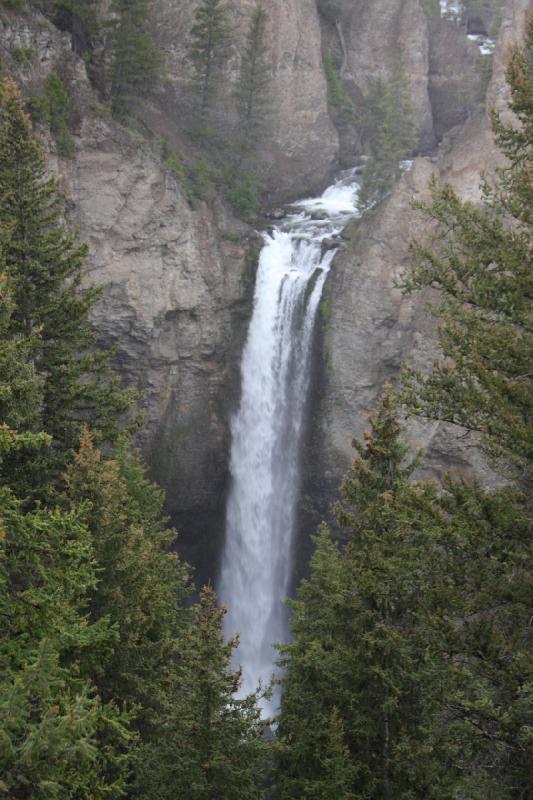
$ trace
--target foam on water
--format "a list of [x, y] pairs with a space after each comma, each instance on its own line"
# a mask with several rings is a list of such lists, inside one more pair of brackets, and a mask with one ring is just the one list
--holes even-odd
[[[226, 535], [219, 586], [219, 598], [230, 607], [224, 630], [229, 637], [239, 632], [240, 642], [235, 661], [243, 668], [243, 695], [255, 690], [259, 681], [270, 682], [276, 657], [274, 644], [286, 640], [288, 619], [285, 603], [289, 587], [293, 554], [293, 539], [300, 485], [300, 450], [310, 373], [310, 359], [315, 319], [323, 288], [334, 254], [334, 248], [323, 252], [322, 242], [339, 234], [350, 218], [357, 215], [357, 184], [350, 177], [328, 188], [320, 197], [306, 199], [294, 205], [294, 212], [277, 228], [265, 236], [257, 273], [253, 311], [241, 365], [241, 402], [231, 424], [232, 441], [230, 463], [231, 483], [227, 506]], [[275, 692], [272, 702], [263, 701], [264, 712], [269, 715], [275, 711], [279, 698]], [[313, 219], [314, 212], [324, 212], [326, 219]]]

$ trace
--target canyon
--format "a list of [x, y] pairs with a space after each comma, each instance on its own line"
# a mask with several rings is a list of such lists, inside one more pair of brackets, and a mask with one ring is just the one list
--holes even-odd
[[[260, 241], [252, 226], [240, 220], [219, 195], [191, 204], [154, 145], [154, 137], [164, 137], [178, 150], [185, 147], [191, 69], [186, 52], [195, 4], [192, 0], [154, 0], [151, 15], [152, 32], [165, 59], [165, 78], [155, 97], [144, 105], [140, 116], [147, 136], [118, 124], [95, 90], [69, 33], [60, 31], [37, 12], [2, 11], [0, 22], [0, 59], [28, 98], [39, 93], [51, 72], [60, 73], [72, 99], [74, 154], [63, 158], [45, 125], [38, 128], [46, 143], [51, 171], [59, 172], [69, 221], [91, 248], [83, 280], [104, 287], [93, 321], [102, 346], [116, 348], [115, 365], [125, 383], [138, 389], [145, 422], [137, 441], [153, 476], [166, 492], [168, 513], [180, 533], [180, 550], [195, 567], [198, 582], [216, 578], [222, 543], [229, 477], [230, 421], [239, 404], [239, 366], [250, 317]], [[323, 190], [340, 170], [358, 163], [364, 152], [356, 128], [348, 126], [330, 106], [323, 55], [329, 50], [339, 58], [343, 91], [357, 109], [373, 75], [386, 75], [401, 54], [416, 110], [417, 153], [410, 168], [380, 207], [346, 231], [344, 245], [333, 261], [319, 310], [303, 454], [302, 498], [299, 505], [302, 570], [310, 533], [328, 513], [343, 474], [352, 459], [351, 434], [360, 436], [385, 381], [395, 383], [404, 360], [426, 369], [436, 355], [433, 321], [425, 309], [427, 297], [404, 297], [394, 284], [409, 261], [409, 241], [421, 234], [419, 218], [410, 203], [427, 198], [431, 174], [451, 183], [464, 198], [479, 199], [480, 170], [490, 174], [499, 164], [490, 131], [489, 110], [506, 106], [505, 65], [509, 46], [521, 38], [529, 0], [484, 1], [478, 15], [496, 43], [487, 80], [479, 73], [479, 44], [467, 35], [468, 26], [451, 17], [429, 14], [423, 0], [359, 0], [344, 2], [336, 25], [319, 15], [315, 0], [269, 0], [266, 43], [272, 59], [271, 105], [256, 166], [265, 187], [265, 211]], [[409, 440], [426, 452], [425, 475], [437, 475], [451, 467], [493, 480], [474, 443], [443, 425], [409, 421]], [[231, 7], [237, 60], [254, 4], [251, 0], [234, 0]], [[22, 64], [13, 56], [17, 49], [31, 50], [32, 58]], [[108, 3], [102, 2], [100, 14], [108, 13]]]

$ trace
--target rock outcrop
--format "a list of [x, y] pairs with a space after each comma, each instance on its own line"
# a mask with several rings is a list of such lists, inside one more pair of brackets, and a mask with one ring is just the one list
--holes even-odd
[[[423, 370], [428, 369], [436, 353], [434, 325], [425, 308], [427, 296], [404, 297], [394, 284], [409, 262], [409, 241], [421, 233], [419, 216], [411, 207], [412, 200], [428, 198], [428, 182], [433, 173], [452, 184], [464, 199], [480, 200], [480, 172], [483, 168], [489, 174], [502, 160], [493, 142], [487, 113], [479, 113], [446, 136], [436, 159], [418, 158], [382, 206], [357, 226], [347, 250], [339, 254], [333, 265], [323, 305], [325, 311], [320, 338], [320, 356], [315, 375], [316, 395], [311, 418], [309, 449], [304, 460], [308, 468], [303, 506], [307, 522], [328, 514], [328, 507], [353, 456], [350, 433], [360, 437], [368, 425], [368, 416], [384, 383], [396, 381], [403, 360]], [[452, 467], [467, 474], [474, 472], [490, 483], [493, 478], [471, 439], [442, 424], [412, 422], [409, 431], [411, 444], [426, 451], [424, 475], [435, 476]], [[525, 0], [508, 0], [502, 12], [502, 25], [494, 58], [494, 69], [485, 107], [504, 109], [509, 96], [505, 81], [505, 65], [509, 44], [521, 38], [525, 16], [530, 4]]]
[[[159, 159], [155, 145], [114, 122], [88, 81], [84, 62], [73, 52], [71, 39], [35, 12], [25, 15], [4, 11], [0, 17], [0, 57], [28, 97], [41, 91], [48, 74], [59, 71], [72, 97], [74, 158], [60, 159], [46, 130], [51, 168], [60, 171], [67, 202], [67, 216], [91, 247], [84, 281], [105, 287], [93, 318], [101, 342], [117, 348], [116, 363], [126, 383], [140, 389], [147, 423], [138, 442], [167, 494], [169, 512], [181, 530], [185, 555], [200, 567], [200, 580], [212, 573], [223, 529], [228, 450], [228, 422], [238, 400], [238, 367], [249, 314], [254, 271], [250, 230], [231, 215], [222, 201], [199, 202], [194, 211]], [[496, 160], [486, 119], [474, 113], [461, 92], [461, 75], [476, 63], [477, 49], [453, 21], [429, 20], [418, 0], [377, 0], [348, 4], [340, 23], [344, 85], [357, 103], [366, 90], [371, 75], [386, 74], [401, 51], [416, 105], [422, 147], [428, 150], [443, 138], [437, 163], [420, 157], [378, 212], [362, 222], [347, 250], [337, 257], [329, 283], [322, 329], [322, 368], [316, 372], [312, 431], [307, 456], [306, 502], [314, 516], [325, 510], [351, 457], [348, 432], [360, 433], [383, 381], [396, 378], [401, 361], [409, 357], [424, 367], [433, 357], [432, 328], [418, 298], [404, 299], [392, 283], [408, 259], [408, 240], [419, 228], [409, 204], [413, 195], [423, 197], [432, 170], [470, 197], [478, 197], [478, 171]], [[319, 22], [315, 0], [269, 0], [267, 42], [272, 58], [271, 106], [258, 164], [273, 201], [310, 193], [322, 185], [338, 161], [338, 135], [328, 113], [327, 84], [322, 62], [322, 37], [339, 35]], [[143, 120], [153, 134], [164, 136], [180, 150], [190, 104], [191, 65], [187, 53], [195, 0], [153, 0], [152, 29], [166, 61], [166, 75], [159, 96], [143, 110]], [[428, 471], [439, 472], [444, 464], [470, 465], [473, 456], [460, 441], [456, 446], [441, 425], [412, 428], [413, 442], [429, 447]], [[506, 44], [518, 35], [528, 0], [507, 0], [488, 102], [502, 108], [506, 98], [503, 70]], [[235, 44], [230, 69], [235, 72], [254, 4], [252, 0], [236, 0], [231, 4]], [[102, 14], [109, 11], [109, 0], [101, 0]], [[351, 152], [345, 152], [342, 163], [350, 164]]]
[[[296, 197], [321, 185], [330, 172], [337, 156], [338, 137], [328, 113], [327, 87], [321, 58], [321, 33], [315, 0], [271, 0], [266, 6], [267, 18], [265, 45], [270, 55], [272, 67], [267, 113], [257, 165], [267, 187], [274, 198]], [[189, 0], [156, 0], [153, 12], [153, 31], [165, 57], [168, 78], [164, 90], [166, 112], [180, 125], [191, 104], [191, 63], [188, 57], [189, 35], [197, 2]], [[237, 0], [230, 5], [233, 37], [233, 56], [229, 67], [235, 74], [253, 11], [256, 6], [255, 0]]]
[[[201, 203], [193, 211], [176, 182], [156, 158], [151, 146], [114, 122], [93, 93], [82, 62], [70, 50], [70, 39], [41, 18], [12, 16], [3, 20], [0, 53], [2, 60], [13, 68], [27, 96], [39, 92], [48, 74], [58, 69], [67, 81], [76, 113], [75, 150], [73, 158], [58, 158], [53, 140], [42, 130], [49, 152], [51, 169], [60, 172], [68, 220], [90, 246], [83, 282], [103, 286], [103, 296], [92, 316], [101, 344], [116, 348], [115, 363], [125, 384], [140, 390], [139, 407], [146, 419], [138, 441], [155, 477], [166, 491], [168, 510], [177, 526], [188, 532], [183, 541], [185, 555], [201, 566], [215, 561], [217, 546], [212, 520], [215, 516], [219, 532], [225, 497], [227, 422], [233, 395], [253, 283], [253, 265], [247, 257], [249, 228], [231, 216], [221, 202]], [[33, 54], [21, 68], [13, 62], [12, 56], [17, 47]]]
[[346, 44], [346, 68], [342, 77], [348, 89], [357, 101], [357, 95], [366, 93], [369, 79], [380, 76], [386, 79], [398, 66], [399, 59], [403, 63], [416, 113], [416, 123], [421, 147], [427, 150], [434, 146], [434, 137], [431, 107], [428, 91], [429, 49], [428, 18], [419, 0], [373, 0], [373, 2], [360, 2], [349, 4], [342, 20]]

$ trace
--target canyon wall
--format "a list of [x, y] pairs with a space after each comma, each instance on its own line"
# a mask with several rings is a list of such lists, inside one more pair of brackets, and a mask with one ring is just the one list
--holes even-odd
[[[502, 9], [502, 20], [493, 62], [493, 71], [483, 109], [447, 133], [435, 156], [416, 158], [412, 167], [380, 207], [351, 228], [345, 250], [336, 257], [322, 306], [323, 311], [315, 373], [316, 393], [312, 405], [308, 446], [304, 459], [307, 471], [302, 504], [304, 527], [313, 527], [323, 517], [331, 518], [330, 505], [337, 492], [342, 476], [355, 456], [351, 443], [352, 434], [360, 438], [368, 426], [368, 416], [385, 382], [396, 383], [402, 363], [408, 363], [423, 371], [427, 371], [438, 353], [435, 342], [434, 320], [427, 311], [428, 295], [403, 296], [396, 283], [409, 263], [409, 242], [424, 235], [422, 218], [411, 202], [429, 199], [428, 185], [432, 175], [451, 184], [464, 199], [480, 200], [480, 172], [484, 170], [489, 178], [501, 161], [492, 137], [488, 112], [493, 108], [504, 112], [508, 99], [505, 66], [510, 45], [521, 40], [526, 12], [532, 8], [528, 0], [508, 0]], [[438, 477], [447, 468], [466, 475], [475, 474], [488, 483], [496, 480], [477, 449], [475, 439], [448, 425], [410, 420], [407, 435], [414, 449], [423, 449], [425, 456], [422, 474], [426, 477]]]
[[[91, 247], [83, 280], [103, 286], [103, 296], [94, 313], [94, 324], [102, 344], [116, 347], [116, 364], [126, 384], [139, 388], [146, 423], [138, 443], [167, 495], [169, 512], [181, 531], [185, 555], [200, 567], [200, 580], [211, 574], [222, 535], [227, 472], [229, 418], [238, 401], [240, 355], [250, 311], [257, 241], [248, 225], [237, 219], [219, 197], [197, 202], [194, 210], [154, 149], [153, 136], [165, 136], [175, 148], [186, 147], [191, 68], [187, 53], [194, 0], [153, 0], [151, 26], [165, 61], [165, 76], [157, 96], [143, 107], [141, 118], [149, 134], [145, 138], [112, 120], [108, 106], [90, 85], [83, 60], [73, 52], [71, 39], [34, 11], [25, 14], [3, 11], [0, 17], [0, 56], [8, 73], [15, 75], [27, 97], [40, 92], [49, 73], [60, 72], [72, 98], [74, 157], [61, 159], [46, 128], [42, 128], [52, 168], [60, 173], [68, 218]], [[337, 29], [320, 19], [314, 0], [269, 0], [267, 42], [272, 60], [270, 106], [257, 166], [272, 202], [309, 194], [329, 181], [339, 162], [353, 163], [359, 154], [354, 138], [340, 155], [338, 133], [328, 109], [328, 87], [323, 65], [325, 47], [337, 47], [341, 56], [343, 86], [358, 108], [372, 74], [386, 74], [402, 56], [416, 107], [421, 152], [434, 154], [434, 159], [420, 158], [379, 210], [361, 223], [345, 251], [336, 257], [325, 300], [308, 447], [304, 503], [313, 521], [325, 513], [350, 457], [349, 432], [359, 433], [384, 381], [394, 379], [404, 358], [426, 366], [433, 356], [432, 329], [419, 298], [404, 299], [392, 283], [407, 262], [409, 239], [420, 227], [409, 207], [413, 195], [423, 198], [431, 172], [451, 181], [466, 196], [477, 196], [478, 170], [496, 162], [486, 118], [473, 98], [481, 83], [474, 73], [479, 51], [455, 22], [427, 17], [420, 0], [360, 0], [346, 4]], [[440, 426], [412, 428], [413, 442], [429, 448], [429, 471], [439, 472], [445, 464], [469, 465], [477, 458], [464, 442], [456, 444]], [[527, 0], [506, 0], [487, 104], [505, 104], [506, 95], [503, 68], [507, 43], [519, 35]], [[253, 0], [233, 0], [231, 10], [235, 39], [230, 69], [235, 73], [253, 8]], [[32, 52], [31, 58], [20, 64], [14, 56], [18, 47]], [[461, 91], [465, 74], [470, 92]]]

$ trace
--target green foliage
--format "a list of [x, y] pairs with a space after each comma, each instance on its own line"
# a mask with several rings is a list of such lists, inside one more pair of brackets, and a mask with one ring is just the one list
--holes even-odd
[[251, 220], [256, 216], [260, 206], [260, 193], [257, 178], [253, 173], [240, 174], [235, 184], [231, 189], [229, 193], [229, 200], [236, 211], [245, 219]]
[[261, 137], [268, 109], [268, 89], [271, 78], [271, 66], [268, 53], [265, 44], [265, 35], [267, 15], [263, 6], [259, 3], [253, 13], [251, 20], [240, 68], [236, 91], [238, 115], [238, 126], [236, 138], [236, 145], [239, 151], [239, 161], [255, 150]]
[[[0, 467], [3, 482], [15, 488], [20, 497], [4, 484], [0, 489], [0, 792], [15, 800], [67, 798], [74, 800], [117, 800], [123, 796], [155, 800], [178, 797], [259, 799], [267, 749], [256, 695], [237, 700], [239, 677], [229, 666], [235, 642], [224, 643], [221, 627], [223, 612], [217, 609], [213, 592], [206, 591], [194, 611], [183, 606], [189, 591], [187, 569], [173, 550], [175, 535], [162, 514], [163, 494], [147, 480], [140, 458], [130, 452], [125, 436], [117, 439], [117, 415], [130, 401], [118, 392], [90, 333], [88, 314], [98, 293], [80, 291], [80, 269], [85, 252], [64, 229], [57, 183], [47, 177], [43, 154], [33, 134], [13, 83], [2, 84], [0, 128]], [[84, 421], [115, 443], [103, 457]]]
[[220, 172], [214, 165], [203, 159], [196, 159], [190, 162], [185, 162], [176, 151], [171, 148], [165, 139], [161, 145], [161, 156], [163, 163], [182, 190], [191, 208], [195, 208], [198, 201], [206, 201], [214, 198], [217, 187], [221, 185], [222, 181]]
[[43, 121], [48, 124], [56, 142], [59, 154], [68, 157], [74, 154], [74, 141], [69, 130], [70, 114], [70, 98], [67, 90], [61, 78], [53, 72], [47, 79], [45, 90], [42, 96], [33, 98], [30, 102], [31, 111], [34, 117]]
[[386, 82], [381, 78], [374, 78], [370, 82], [360, 123], [360, 132], [369, 155], [362, 177], [359, 198], [359, 207], [362, 212], [377, 205], [384, 198], [401, 175], [401, 162], [412, 154], [416, 141], [414, 114], [403, 63], [401, 59]]
[[481, 434], [490, 453], [514, 464], [523, 480], [530, 480], [530, 466], [533, 453], [531, 373], [530, 366], [533, 349], [531, 304], [533, 255], [531, 241], [533, 175], [533, 81], [529, 53], [533, 47], [533, 23], [530, 23], [526, 51], [515, 50], [511, 58], [508, 75], [512, 94], [511, 106], [521, 123], [520, 127], [507, 126], [495, 115], [494, 123], [497, 140], [510, 165], [501, 171], [495, 189], [485, 184], [485, 197], [481, 207], [461, 200], [450, 186], [431, 183], [432, 202], [420, 207], [425, 216], [436, 223], [435, 233], [425, 242], [415, 241], [412, 246], [413, 264], [403, 283], [406, 292], [431, 285], [440, 291], [440, 299], [436, 311], [443, 321], [439, 329], [439, 339], [444, 359], [436, 363], [431, 374], [425, 379], [410, 368], [404, 373], [404, 398], [415, 412], [431, 418], [443, 419]]
[[189, 177], [193, 188], [194, 196], [200, 200], [208, 200], [213, 198], [215, 194], [215, 189], [220, 180], [220, 173], [216, 168], [206, 160], [198, 159], [191, 166], [189, 172]]
[[25, 0], [3, 0], [3, 6], [8, 10], [19, 12], [24, 10], [25, 6]]
[[341, 113], [342, 117], [349, 118], [353, 117], [355, 110], [351, 99], [345, 95], [339, 75], [330, 50], [327, 50], [324, 56], [324, 68], [327, 82], [328, 92], [328, 100], [331, 107]]
[[26, 48], [16, 47], [12, 50], [12, 55], [17, 64], [21, 65], [29, 62], [32, 60], [34, 53], [33, 49], [30, 47]]
[[0, 420], [3, 425], [13, 429], [34, 430], [37, 426], [39, 417], [38, 410], [42, 402], [43, 394], [43, 378], [37, 375], [32, 359], [34, 340], [20, 336], [13, 339], [9, 334], [12, 324], [12, 318], [15, 308], [13, 301], [13, 287], [11, 282], [4, 274], [0, 279], [0, 338], [2, 345], [0, 352]]
[[391, 393], [383, 397], [364, 443], [354, 442], [358, 455], [342, 486], [343, 499], [335, 513], [348, 541], [341, 550], [324, 525], [317, 539], [309, 579], [302, 582], [293, 609], [293, 643], [280, 647], [285, 673], [279, 732], [278, 786], [281, 800], [338, 796], [330, 771], [332, 740], [326, 735], [334, 708], [339, 716], [335, 750], [339, 773], [344, 777], [347, 796], [377, 800], [388, 796], [404, 800], [446, 800], [451, 797], [508, 799], [525, 796], [532, 743], [528, 720], [532, 673], [527, 644], [529, 522], [524, 497], [509, 488], [491, 494], [474, 485], [447, 480], [439, 492], [436, 486], [411, 481], [414, 463], [408, 463]]
[[230, 54], [231, 34], [228, 21], [228, 11], [223, 0], [201, 0], [195, 11], [195, 21], [191, 31], [190, 55], [194, 68], [200, 107], [200, 114], [203, 121], [207, 119], [208, 113], [217, 97], [226, 64]]
[[77, 444], [83, 420], [91, 418], [94, 429], [104, 438], [113, 438], [117, 431], [118, 420], [131, 403], [131, 395], [119, 391], [108, 370], [109, 354], [96, 351], [89, 321], [89, 313], [99, 294], [94, 288], [82, 292], [79, 286], [86, 247], [78, 244], [61, 223], [63, 208], [56, 180], [47, 176], [43, 152], [32, 132], [19, 95], [13, 84], [5, 82], [0, 112], [0, 246], [3, 251], [6, 273], [11, 277], [14, 307], [6, 337], [12, 342], [20, 337], [32, 341], [31, 357], [37, 374], [42, 381], [42, 396], [36, 428], [52, 436], [53, 448], [28, 462], [22, 451], [12, 454], [3, 462], [3, 477], [23, 495], [40, 491], [59, 475]]
[[[3, 621], [0, 641], [0, 788], [14, 800], [24, 800], [28, 797], [50, 798], [64, 796], [92, 799], [122, 796], [129, 770], [128, 757], [131, 736], [127, 729], [128, 715], [120, 712], [112, 705], [104, 705], [97, 696], [86, 669], [105, 660], [113, 645], [115, 634], [105, 619], [93, 624], [86, 615], [85, 596], [88, 589], [96, 584], [95, 564], [89, 534], [78, 515], [42, 510], [27, 514], [7, 489], [0, 490], [0, 613]], [[105, 748], [98, 744], [106, 740]]]
[[139, 720], [146, 725], [151, 721], [165, 691], [173, 666], [181, 625], [178, 607], [187, 594], [188, 571], [170, 549], [176, 533], [167, 528], [161, 512], [163, 499], [160, 491], [145, 479], [143, 466], [121, 445], [114, 459], [104, 459], [94, 445], [92, 436], [86, 429], [82, 434], [80, 448], [65, 477], [66, 490], [65, 499], [69, 506], [78, 509], [93, 537], [95, 559], [98, 566], [99, 582], [90, 592], [89, 609], [93, 620], [110, 620], [120, 633], [113, 657], [100, 668], [96, 680], [101, 696], [131, 708], [139, 707]]
[[194, 207], [195, 195], [195, 188], [190, 176], [190, 172], [177, 152], [171, 148], [166, 140], [163, 140], [161, 147], [161, 156], [164, 166], [167, 168], [182, 190], [190, 205]]
[[263, 736], [266, 723], [261, 721], [255, 693], [239, 700], [235, 696], [240, 686], [240, 673], [232, 671], [230, 659], [237, 640], [224, 642], [222, 626], [225, 609], [216, 608], [216, 596], [212, 589], [204, 587], [189, 626], [173, 693], [169, 697], [170, 704], [162, 722], [164, 740], [147, 749], [144, 759], [146, 764], [155, 763], [149, 774], [156, 777], [158, 783], [157, 794], [152, 794], [154, 786], [148, 781], [140, 787], [148, 794], [162, 800], [172, 800], [176, 797], [186, 797], [190, 800], [209, 800], [214, 797], [224, 800], [258, 800], [265, 795], [261, 788], [268, 748]]
[[[281, 648], [286, 674], [279, 729], [281, 737], [279, 780], [281, 799], [327, 796], [328, 774], [324, 767], [325, 735], [333, 709], [337, 707], [344, 733], [343, 743], [351, 757], [342, 759], [346, 797], [432, 798], [429, 789], [441, 769], [438, 747], [425, 754], [429, 718], [436, 699], [432, 695], [433, 665], [425, 655], [428, 643], [422, 639], [417, 606], [429, 586], [435, 553], [434, 542], [434, 488], [408, 482], [415, 465], [404, 463], [407, 449], [401, 440], [394, 402], [389, 392], [383, 398], [364, 443], [353, 442], [359, 455], [343, 484], [343, 502], [337, 505], [336, 514], [350, 541], [341, 552], [325, 526], [317, 538], [310, 579], [301, 584], [298, 600], [293, 604], [293, 643]], [[331, 783], [329, 797], [335, 796]]]
[[533, 750], [533, 738], [530, 723], [533, 677], [528, 630], [530, 615], [530, 579], [528, 564], [531, 536], [531, 520], [526, 498], [511, 488], [490, 493], [475, 485], [446, 480], [440, 504], [442, 511], [438, 543], [441, 568], [433, 574], [434, 587], [428, 596], [425, 622], [434, 640], [435, 650], [441, 660], [442, 711], [436, 716], [430, 731], [431, 739], [444, 742], [449, 767], [443, 782], [442, 796], [453, 787], [456, 796], [480, 800], [487, 797], [509, 800], [527, 796], [529, 783], [528, 766]]
[[116, 17], [107, 24], [110, 29], [109, 46], [110, 64], [108, 82], [113, 112], [120, 118], [125, 118], [135, 111], [141, 99], [149, 97], [154, 91], [160, 79], [162, 65], [160, 53], [152, 37], [149, 27], [149, 9], [148, 0], [113, 0], [111, 8]]

